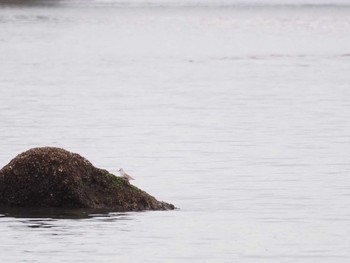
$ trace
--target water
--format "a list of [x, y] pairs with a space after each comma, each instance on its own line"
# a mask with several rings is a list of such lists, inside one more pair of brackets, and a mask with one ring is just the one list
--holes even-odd
[[55, 1], [2, 4], [0, 8], [0, 133], [1, 139], [0, 166], [7, 164], [15, 155], [32, 147], [49, 145], [61, 147], [81, 154], [97, 166], [115, 172], [122, 167], [137, 179], [133, 183], [161, 200], [173, 203], [181, 209], [175, 211], [131, 213], [86, 213], [81, 216], [63, 214], [31, 215], [24, 212], [0, 217], [0, 262], [346, 262], [350, 261], [350, 192], [350, 89], [350, 3], [346, 1], [271, 1], [262, 3], [255, 1], [112, 1], [99, 1]]

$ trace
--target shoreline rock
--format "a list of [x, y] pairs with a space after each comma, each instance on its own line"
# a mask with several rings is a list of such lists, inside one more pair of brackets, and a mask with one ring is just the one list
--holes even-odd
[[175, 209], [174, 205], [156, 200], [155, 198], [144, 191], [129, 183], [126, 179], [113, 175], [106, 170], [95, 167], [86, 159], [78, 154], [67, 151], [61, 148], [51, 147], [41, 147], [39, 148], [33, 148], [18, 155], [0, 170], [0, 207], [16, 207], [57, 208], [81, 208], [106, 209], [119, 212], [153, 210], [170, 210]]

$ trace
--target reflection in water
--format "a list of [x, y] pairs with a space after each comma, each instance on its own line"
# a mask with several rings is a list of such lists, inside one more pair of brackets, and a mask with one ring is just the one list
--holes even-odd
[[78, 224], [85, 224], [79, 220], [92, 220], [91, 222], [111, 223], [121, 221], [131, 221], [130, 215], [134, 213], [125, 213], [115, 212], [103, 209], [71, 209], [49, 208], [0, 208], [0, 218], [2, 223], [17, 222], [22, 223], [13, 227], [16, 228], [22, 228], [23, 226], [34, 229], [38, 228], [46, 229], [50, 228], [69, 229], [74, 221]]
[[32, 220], [26, 220], [22, 221], [27, 227], [32, 228], [53, 228], [54, 226], [54, 225], [47, 222], [51, 221], [47, 219], [43, 220], [36, 220], [30, 219]]
[[125, 213], [116, 213], [112, 211], [104, 209], [73, 209], [51, 208], [0, 208], [0, 216], [4, 217], [25, 218], [37, 218], [60, 219], [86, 219], [94, 217], [110, 218], [112, 214], [114, 218], [120, 216], [127, 214]]

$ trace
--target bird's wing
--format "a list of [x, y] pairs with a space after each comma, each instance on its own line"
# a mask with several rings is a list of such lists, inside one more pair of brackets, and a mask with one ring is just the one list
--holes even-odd
[[134, 178], [129, 175], [130, 174], [125, 173], [125, 175], [128, 179], [132, 180], [136, 180]]

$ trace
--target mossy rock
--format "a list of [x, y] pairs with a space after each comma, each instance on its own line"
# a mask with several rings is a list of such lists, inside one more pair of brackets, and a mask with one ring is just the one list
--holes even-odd
[[20, 154], [16, 157], [8, 164], [0, 170], [0, 207], [7, 207], [80, 208], [109, 209], [112, 211], [132, 211], [155, 210], [165, 210], [174, 209], [174, 205], [158, 201], [152, 196], [129, 183], [126, 179], [114, 175], [105, 170], [94, 167], [89, 161], [78, 154], [70, 152], [60, 148], [50, 147], [43, 147], [39, 148], [34, 148]]

